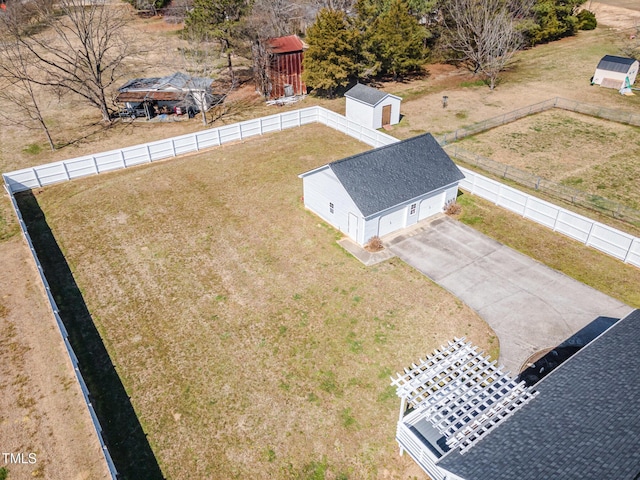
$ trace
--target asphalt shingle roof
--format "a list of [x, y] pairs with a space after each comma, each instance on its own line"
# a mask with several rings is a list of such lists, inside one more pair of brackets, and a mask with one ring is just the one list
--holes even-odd
[[374, 106], [390, 94], [374, 88], [358, 83], [353, 87], [346, 92], [344, 96], [348, 98], [352, 98], [360, 101], [370, 106]]
[[160, 90], [168, 88], [204, 90], [209, 89], [213, 81], [211, 78], [197, 77], [191, 76], [177, 71], [176, 73], [162, 77], [140, 78], [130, 80], [117, 90], [124, 92], [130, 90]]
[[352, 156], [329, 164], [330, 167], [362, 213], [366, 217], [400, 204], [463, 179], [464, 176], [431, 135], [428, 133]]
[[616, 72], [621, 73], [626, 73], [631, 65], [636, 61], [635, 59], [615, 56], [609, 55], [605, 55], [600, 61], [597, 67], [597, 69]]
[[640, 350], [640, 310], [635, 310], [555, 370], [534, 387], [540, 394], [498, 427], [462, 456], [458, 450], [452, 451], [440, 460], [439, 465], [467, 480], [536, 480], [556, 478], [566, 480], [635, 480], [640, 474]]

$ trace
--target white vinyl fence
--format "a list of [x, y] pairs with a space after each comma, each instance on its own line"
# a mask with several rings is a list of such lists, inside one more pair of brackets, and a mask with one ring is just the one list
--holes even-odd
[[399, 141], [393, 137], [356, 123], [339, 114], [320, 107], [312, 107], [260, 118], [154, 142], [47, 164], [2, 174], [3, 179], [21, 228], [34, 260], [47, 295], [49, 303], [92, 420], [112, 479], [117, 480], [118, 473], [102, 435], [102, 428], [94, 410], [86, 384], [80, 372], [77, 358], [69, 342], [66, 329], [59, 315], [57, 306], [17, 204], [14, 193], [79, 178], [178, 156], [179, 155], [221, 145], [228, 142], [241, 141], [249, 137], [300, 126], [311, 123], [321, 123], [374, 147], [386, 145]]
[[[83, 177], [166, 159], [258, 135], [314, 123], [321, 123], [374, 147], [387, 145], [398, 142], [396, 138], [356, 123], [339, 114], [317, 106], [269, 116], [149, 143], [42, 165], [3, 174], [3, 179], [24, 236], [28, 244], [49, 300], [50, 305], [90, 414], [112, 478], [117, 479], [117, 471], [102, 437], [102, 429], [94, 410], [85, 382], [79, 370], [77, 358], [69, 342], [66, 330], [59, 315], [57, 306], [15, 199], [14, 193]], [[539, 199], [460, 167], [466, 178], [459, 184], [462, 188], [528, 218], [640, 268], [640, 240], [634, 237]], [[522, 115], [532, 113], [533, 110], [549, 108], [548, 101], [517, 113]]]
[[376, 147], [396, 142], [395, 138], [347, 119], [343, 116], [320, 107], [310, 107], [233, 124], [158, 141], [42, 165], [3, 174], [4, 181], [10, 192], [17, 192], [52, 184], [165, 159], [231, 142], [240, 141], [250, 137], [313, 123], [321, 123], [359, 140], [371, 146]]
[[466, 178], [459, 183], [461, 188], [536, 222], [630, 264], [640, 267], [640, 239], [631, 235], [595, 221], [483, 176], [466, 168], [460, 167]]

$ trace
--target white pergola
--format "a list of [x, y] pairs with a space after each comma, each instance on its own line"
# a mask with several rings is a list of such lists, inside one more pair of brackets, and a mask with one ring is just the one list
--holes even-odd
[[446, 346], [441, 347], [418, 364], [414, 364], [392, 379], [392, 384], [401, 400], [400, 423], [408, 406], [420, 412], [446, 440], [446, 444], [451, 448], [459, 448], [462, 454], [474, 445], [488, 430], [523, 406], [537, 394], [531, 387], [527, 387], [523, 382], [517, 382], [499, 368], [474, 346], [463, 339], [457, 338]]

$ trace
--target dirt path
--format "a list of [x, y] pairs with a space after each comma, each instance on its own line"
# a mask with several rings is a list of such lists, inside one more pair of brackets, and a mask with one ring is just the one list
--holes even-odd
[[[0, 364], [0, 465], [9, 471], [8, 479], [45, 478], [51, 480], [88, 480], [110, 478], [91, 420], [53, 318], [45, 302], [45, 295], [27, 249], [22, 239], [17, 236], [0, 244]], [[10, 456], [5, 454], [14, 454], [13, 463]]]
[[584, 7], [594, 12], [596, 16], [598, 23], [619, 30], [636, 29], [640, 24], [640, 3], [636, 0], [602, 0], [598, 2], [588, 2], [584, 4]]
[[584, 4], [587, 9], [596, 4], [603, 4], [614, 7], [632, 10], [640, 11], [640, 3], [636, 0], [600, 0], [596, 2], [590, 2]]

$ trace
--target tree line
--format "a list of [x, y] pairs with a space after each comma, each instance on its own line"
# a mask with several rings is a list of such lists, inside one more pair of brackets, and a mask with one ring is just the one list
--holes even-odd
[[270, 37], [298, 32], [292, 19], [299, 19], [310, 11], [316, 13], [313, 22], [306, 30], [304, 39], [309, 47], [305, 54], [304, 79], [307, 85], [319, 92], [331, 96], [340, 88], [355, 80], [367, 81], [386, 76], [397, 79], [420, 70], [426, 61], [457, 61], [466, 64], [474, 72], [483, 76], [491, 88], [495, 87], [499, 74], [518, 50], [574, 34], [580, 29], [596, 28], [595, 16], [589, 11], [577, 11], [584, 0], [318, 0], [314, 3], [303, 0], [194, 0], [186, 19], [186, 30], [203, 34], [216, 39], [227, 56], [229, 69], [232, 70], [231, 57], [240, 51], [244, 43], [250, 42], [257, 69], [264, 74], [265, 60], [264, 40]]
[[[357, 80], [366, 82], [381, 77], [400, 79], [414, 72], [420, 72], [424, 63], [430, 61], [459, 61], [486, 79], [491, 88], [495, 86], [499, 74], [517, 50], [575, 34], [579, 28], [595, 28], [595, 18], [591, 12], [577, 10], [583, 0], [172, 0], [184, 3], [185, 13], [183, 34], [193, 47], [190, 52], [212, 52], [225, 57], [232, 88], [235, 84], [235, 59], [239, 56], [253, 60], [256, 81], [267, 84], [266, 72], [270, 59], [267, 44], [269, 38], [296, 33], [302, 34], [308, 46], [304, 61], [304, 79], [308, 86], [323, 94], [333, 96], [337, 89]], [[51, 147], [55, 147], [42, 111], [37, 91], [45, 91], [56, 97], [71, 93], [96, 108], [106, 124], [113, 119], [111, 93], [123, 78], [125, 62], [137, 54], [136, 47], [125, 35], [125, 27], [132, 17], [123, 4], [93, 0], [29, 0], [13, 2], [0, 13], [0, 98], [14, 105], [10, 114], [0, 111], [0, 116], [43, 132]], [[210, 75], [213, 57], [209, 55], [190, 55], [189, 61], [203, 65], [202, 74]]]

